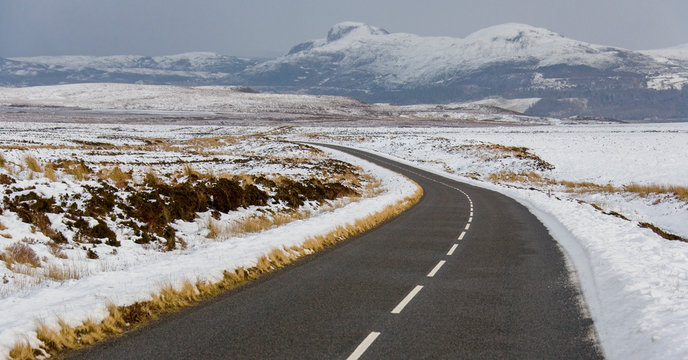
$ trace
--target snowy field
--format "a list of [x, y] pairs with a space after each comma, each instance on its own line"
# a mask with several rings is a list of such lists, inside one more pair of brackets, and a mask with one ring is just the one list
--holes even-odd
[[40, 107], [94, 110], [98, 112], [179, 115], [199, 117], [232, 118], [269, 119], [281, 121], [290, 120], [300, 122], [304, 120], [338, 119], [346, 122], [379, 120], [430, 122], [445, 122], [449, 126], [469, 123], [496, 124], [548, 124], [561, 122], [556, 119], [534, 117], [515, 113], [494, 107], [495, 105], [523, 111], [539, 99], [504, 100], [496, 99], [479, 103], [434, 105], [413, 105], [401, 106], [386, 104], [368, 104], [348, 97], [254, 93], [248, 88], [224, 86], [207, 86], [195, 87], [116, 84], [74, 84], [68, 85], [16, 88], [0, 87], [0, 104], [21, 108], [33, 106]]
[[601, 125], [451, 129], [425, 128], [410, 129], [310, 128], [295, 129], [289, 137], [341, 144], [380, 153], [456, 179], [504, 193], [527, 206], [547, 227], [566, 252], [580, 280], [586, 301], [594, 318], [606, 354], [609, 359], [688, 359], [688, 242], [666, 240], [649, 229], [637, 226], [643, 222], [650, 223], [667, 232], [688, 239], [688, 202], [672, 193], [640, 193], [624, 190], [626, 185], [673, 185], [688, 188], [688, 123], [674, 124]]
[[[27, 339], [37, 346], [35, 330], [37, 320], [54, 327], [60, 319], [74, 326], [87, 319], [98, 321], [107, 315], [107, 304], [125, 305], [149, 299], [152, 292], [166, 285], [180, 286], [185, 280], [218, 281], [225, 270], [253, 266], [258, 258], [276, 248], [288, 248], [302, 244], [307, 238], [325, 233], [379, 211], [414, 193], [417, 187], [403, 177], [355, 158], [329, 150], [320, 150], [277, 140], [272, 129], [256, 128], [53, 124], [34, 123], [1, 123], [0, 128], [0, 146], [2, 157], [0, 176], [4, 195], [0, 217], [0, 324], [0, 358], [5, 357], [15, 341]], [[137, 217], [136, 209], [126, 207], [140, 197], [151, 199], [151, 194], [172, 189], [160, 197], [164, 203], [187, 184], [209, 191], [224, 179], [236, 182], [238, 189], [259, 189], [270, 196], [261, 204], [222, 210], [210, 202], [205, 210], [188, 218], [169, 216], [158, 230], [153, 226], [155, 218]], [[293, 197], [279, 195], [294, 189], [293, 183], [315, 186], [311, 179], [318, 179], [329, 192], [340, 191], [341, 195], [323, 199], [307, 192], [301, 204], [291, 204]], [[94, 205], [100, 195], [113, 198], [110, 212]], [[327, 187], [330, 180], [356, 191], [355, 196], [335, 186]], [[85, 175], [76, 171], [81, 163], [89, 169]], [[260, 228], [250, 227], [259, 220], [269, 224]], [[169, 206], [159, 211], [172, 213], [176, 208]]]
[[[688, 359], [688, 242], [665, 237], [688, 238], [688, 124], [562, 125], [557, 119], [538, 119], [504, 114], [491, 108], [472, 105], [400, 107], [362, 105], [345, 98], [328, 104], [328, 98], [275, 96], [273, 105], [265, 105], [256, 94], [239, 95], [229, 88], [129, 87], [98, 90], [103, 85], [75, 86], [16, 89], [0, 89], [0, 104], [18, 106], [51, 106], [123, 111], [135, 110], [197, 112], [235, 111], [247, 114], [293, 109], [284, 122], [268, 127], [106, 125], [102, 124], [0, 123], [0, 143], [6, 164], [0, 172], [17, 180], [4, 190], [14, 187], [47, 195], [61, 193], [84, 194], [80, 201], [75, 195], [64, 199], [65, 207], [87, 203], [89, 190], [67, 173], [78, 164], [59, 161], [84, 159], [104, 180], [114, 183], [113, 166], [132, 175], [127, 183], [144, 183], [151, 166], [159, 179], [182, 182], [195, 172], [214, 175], [238, 174], [261, 187], [258, 177], [280, 175], [302, 181], [311, 177], [324, 178], [336, 173], [331, 157], [352, 165], [362, 175], [358, 189], [362, 193], [379, 179], [378, 191], [369, 190], [370, 197], [342, 198], [325, 203], [307, 202], [298, 209], [313, 217], [257, 233], [245, 233], [209, 238], [211, 219], [229, 222], [265, 213], [277, 214], [286, 210], [284, 203], [244, 208], [215, 218], [207, 211], [192, 221], [177, 221], [172, 225], [181, 239], [173, 250], [124, 241], [114, 254], [106, 244], [95, 244], [100, 262], [88, 261], [84, 248], [64, 249], [68, 259], [59, 260], [46, 244], [49, 240], [8, 210], [0, 215], [0, 252], [23, 238], [33, 239], [41, 262], [72, 261], [84, 274], [77, 279], [31, 281], [29, 275], [2, 267], [0, 276], [7, 276], [0, 297], [0, 355], [16, 340], [25, 336], [34, 341], [32, 330], [36, 319], [52, 324], [58, 315], [72, 322], [103, 316], [107, 300], [120, 305], [142, 299], [163, 284], [179, 284], [185, 277], [214, 279], [225, 269], [249, 264], [274, 247], [287, 246], [404, 197], [415, 189], [409, 182], [365, 162], [333, 152], [315, 152], [279, 140], [335, 143], [379, 153], [462, 181], [502, 192], [525, 204], [547, 227], [568, 255], [596, 324], [606, 356], [611, 359]], [[415, 119], [418, 127], [285, 127], [311, 111], [355, 118], [384, 113], [386, 118]], [[471, 119], [473, 127], [455, 128], [422, 127], [426, 119]], [[27, 152], [42, 164], [55, 163], [56, 182], [29, 168]], [[117, 239], [125, 240], [133, 229], [116, 217], [101, 220], [117, 229]], [[59, 218], [50, 212], [49, 217], [56, 229], [72, 237], [77, 231], [58, 227]], [[351, 176], [340, 174], [339, 180], [354, 187]], [[129, 191], [116, 186], [116, 195]], [[241, 102], [244, 95], [256, 103]], [[482, 121], [491, 127], [474, 127]], [[166, 244], [162, 238], [152, 244]]]

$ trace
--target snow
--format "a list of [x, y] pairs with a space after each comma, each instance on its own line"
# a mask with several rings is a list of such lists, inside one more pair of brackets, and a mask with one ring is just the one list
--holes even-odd
[[672, 47], [662, 49], [646, 50], [641, 51], [641, 52], [651, 56], [661, 57], [680, 60], [688, 61], [688, 43]]
[[[665, 240], [649, 230], [637, 227], [638, 221], [647, 221], [688, 238], [688, 203], [661, 196], [645, 198], [631, 194], [611, 194], [603, 193], [573, 194], [553, 187], [532, 189], [530, 184], [491, 184], [484, 180], [487, 174], [508, 170], [519, 171], [534, 171], [530, 162], [513, 158], [496, 158], [461, 147], [479, 144], [500, 144], [510, 146], [526, 146], [534, 153], [555, 166], [554, 170], [541, 172], [547, 176], [559, 180], [588, 181], [621, 185], [631, 183], [688, 185], [688, 168], [684, 165], [688, 155], [688, 123], [672, 124], [604, 125], [449, 129], [307, 129], [308, 133], [322, 133], [321, 140], [371, 151], [445, 176], [506, 194], [528, 207], [545, 225], [566, 253], [592, 316], [606, 356], [610, 359], [688, 358], [688, 336], [685, 331], [688, 320], [688, 243]], [[590, 203], [600, 204], [605, 210], [617, 211], [629, 217], [631, 222], [607, 215], [595, 209]]]
[[39, 65], [45, 65], [51, 68], [59, 68], [73, 70], [83, 70], [87, 68], [112, 71], [126, 69], [131, 71], [142, 66], [150, 66], [156, 64], [163, 69], [169, 69], [173, 68], [175, 64], [181, 61], [187, 62], [191, 69], [199, 70], [214, 63], [225, 60], [230, 59], [229, 57], [210, 52], [191, 52], [166, 56], [159, 56], [153, 57], [134, 55], [92, 56], [75, 55], [57, 56], [43, 56], [11, 58], [10, 60], [19, 61]]
[[285, 63], [295, 65], [301, 61], [316, 60], [331, 56], [342, 71], [369, 71], [380, 75], [386, 81], [383, 85], [427, 83], [450, 76], [458, 71], [464, 72], [495, 64], [507, 62], [527, 63], [534, 62], [537, 68], [556, 64], [583, 65], [604, 69], [618, 62], [617, 49], [610, 48], [569, 39], [548, 30], [521, 24], [505, 24], [481, 30], [464, 38], [438, 37], [423, 37], [413, 34], [393, 33], [361, 23], [346, 22], [334, 26], [328, 33], [337, 35], [310, 42], [299, 51], [292, 50], [289, 54], [256, 66], [248, 71], [259, 72], [277, 68]]
[[[518, 173], [533, 172], [555, 181], [588, 182], [620, 188], [629, 183], [688, 186], [688, 123], [657, 124], [514, 126], [474, 128], [401, 128], [289, 127], [271, 138], [336, 143], [378, 153], [465, 182], [504, 193], [524, 204], [545, 224], [566, 253], [594, 322], [608, 359], [688, 358], [688, 243], [665, 240], [648, 229], [640, 228], [638, 222], [649, 222], [669, 232], [688, 238], [688, 203], [665, 194], [643, 196], [626, 192], [569, 192], [564, 186], [513, 182], [490, 183], [489, 175], [512, 171]], [[142, 265], [133, 251], [131, 257], [76, 281], [26, 286], [28, 290], [0, 299], [0, 345], [5, 349], [17, 338], [31, 334], [35, 317], [53, 323], [57, 314], [72, 322], [103, 315], [107, 299], [122, 304], [148, 297], [152, 290], [165, 283], [177, 284], [184, 279], [211, 278], [234, 266], [249, 265], [272, 247], [298, 243], [309, 234], [327, 231], [329, 224], [345, 222], [412, 192], [409, 183], [369, 164], [328, 150], [335, 157], [358, 165], [382, 179], [387, 191], [381, 198], [369, 199], [281, 228], [221, 242], [206, 241], [174, 253], [158, 253]], [[282, 106], [303, 107], [305, 113], [333, 101], [354, 107], [355, 101], [320, 97], [244, 97], [229, 88], [131, 87], [113, 86], [100, 91], [97, 84], [83, 87], [0, 89], [0, 103], [26, 102], [35, 105], [73, 106], [103, 109], [154, 109], [158, 111], [226, 111], [235, 106], [255, 116], [265, 109]], [[223, 127], [188, 127], [131, 125], [6, 123], [0, 126], [0, 143], [23, 141], [66, 146], [74, 137], [86, 141], [138, 144], [130, 134], [152, 138], [188, 139], [209, 133], [236, 134], [266, 132], [271, 128]], [[450, 113], [457, 117], [472, 116], [469, 111], [486, 108], [477, 104], [426, 105], [399, 107], [375, 104], [403, 116], [433, 116]], [[491, 144], [528, 148], [528, 152], [555, 166], [550, 170], [537, 169], [535, 160], [484, 149]], [[14, 232], [25, 233], [31, 231], [17, 219], [4, 215], [1, 222]], [[255, 147], [255, 152], [276, 153], [282, 148], [265, 144]], [[67, 184], [67, 188], [36, 187], [39, 192], [78, 191]], [[255, 171], [295, 173], [299, 170], [265, 167]], [[627, 217], [628, 221], [599, 212], [592, 203], [608, 212], [615, 211]], [[48, 158], [65, 154], [41, 150], [37, 156]], [[3, 150], [5, 158], [14, 162], [21, 154]], [[171, 152], [158, 155], [163, 159], [180, 155]], [[525, 106], [529, 100], [517, 98], [516, 105]], [[510, 119], [506, 114], [496, 114], [492, 119]], [[277, 236], [288, 230], [293, 236]], [[168, 273], [161, 270], [172, 262]], [[137, 161], [137, 156], [129, 155], [129, 161]], [[144, 161], [157, 161], [152, 156]], [[177, 224], [190, 227], [196, 224]]]
[[686, 84], [688, 84], [688, 72], [677, 72], [679, 73], [667, 74], [662, 74], [654, 76], [649, 78], [647, 82], [647, 87], [651, 89], [660, 90], [669, 90], [673, 89], [681, 91]]
[[524, 113], [531, 107], [541, 100], [541, 98], [527, 98], [515, 99], [493, 98], [486, 99], [474, 102], [476, 104], [493, 106], [522, 113]]
[[[72, 250], [66, 249], [72, 264], [86, 275], [78, 280], [55, 281], [4, 285], [0, 299], [0, 358], [6, 357], [14, 341], [26, 339], [36, 346], [35, 324], [38, 319], [52, 327], [60, 319], [74, 325], [88, 319], [98, 321], [107, 314], [107, 304], [125, 305], [150, 298], [152, 292], [164, 285], [180, 286], [184, 280], [216, 280], [221, 278], [223, 271], [254, 265], [259, 257], [274, 249], [302, 244], [307, 238], [328, 232], [379, 211], [414, 193], [417, 186], [400, 175], [357, 158], [328, 149], [323, 149], [326, 156], [354, 164], [381, 181], [382, 194], [323, 211], [312, 205], [314, 216], [258, 233], [213, 240], [205, 238], [203, 222], [210, 214], [203, 214], [194, 222], [177, 221], [174, 225], [188, 243], [189, 247], [166, 252], [152, 251], [130, 241], [123, 241], [116, 254], [105, 254], [99, 246], [101, 259], [93, 261], [73, 257]], [[142, 137], [179, 139], [192, 138], [210, 133], [215, 134], [249, 135], [269, 130], [262, 128], [236, 128], [200, 127], [104, 125], [1, 123], [0, 141], [6, 144], [16, 140], [37, 143], [67, 144], [69, 139], [98, 140], [114, 139], [115, 143], [137, 143], [130, 138], [122, 138], [121, 134], [137, 134]], [[228, 152], [234, 154], [243, 147], [243, 151], [263, 155], [278, 154], [285, 157], [305, 156], [282, 143], [248, 141]], [[81, 186], [67, 180], [51, 183], [41, 179], [19, 181], [15, 186], [34, 185], [37, 193], [55, 196], [65, 193], [79, 193]], [[6, 212], [0, 218], [6, 229], [1, 233], [14, 235], [13, 239], [19, 239], [24, 234], [31, 234], [28, 224], [22, 223], [14, 213]], [[262, 164], [253, 164], [250, 170], [257, 173], [276, 173], [289, 176], [289, 169]], [[161, 159], [146, 159], [140, 151], [132, 154], [116, 155], [121, 162], [136, 161], [156, 161]], [[40, 257], [49, 256], [48, 248], [39, 243], [32, 246]], [[13, 163], [19, 155], [15, 152], [4, 152], [6, 162]], [[57, 149], [35, 154], [40, 158], [59, 155]], [[162, 153], [157, 156], [173, 159], [183, 154]], [[0, 237], [2, 248], [16, 241]], [[305, 168], [298, 168], [291, 176], [303, 176]], [[98, 154], [84, 154], [86, 161], [92, 161]], [[219, 173], [232, 170], [216, 166], [213, 170]], [[245, 209], [232, 216], [240, 216], [252, 209]], [[40, 135], [49, 132], [54, 136], [48, 139]], [[3, 266], [0, 273], [6, 275], [10, 272]], [[74, 152], [74, 148], [65, 148], [67, 154]], [[43, 235], [36, 233], [31, 236], [39, 239]], [[50, 214], [57, 218], [61, 214]]]
[[[437, 119], [445, 120], [505, 122], [549, 124], [552, 119], [510, 114], [482, 106], [478, 103], [437, 105], [433, 104], [423, 104], [407, 106], [398, 106], [387, 104], [367, 104], [351, 98], [330, 96], [296, 95], [242, 92], [240, 88], [229, 86], [208, 86], [192, 87], [103, 83], [92, 83], [16, 88], [0, 87], [0, 105], [48, 107], [62, 107], [103, 111], [169, 114], [174, 112], [213, 115], [222, 115], [262, 117], [273, 116], [281, 119], [311, 117], [315, 115], [324, 116], [339, 116], [369, 118], [387, 118], [394, 120], [403, 117], [432, 120]], [[530, 106], [538, 100], [534, 99], [508, 99], [487, 101], [486, 104], [519, 109]]]

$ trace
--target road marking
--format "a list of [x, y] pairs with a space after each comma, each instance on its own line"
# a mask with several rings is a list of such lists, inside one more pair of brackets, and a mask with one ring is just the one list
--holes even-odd
[[464, 236], [466, 235], [466, 231], [463, 231], [458, 238], [458, 240], [463, 240]]
[[418, 293], [423, 287], [424, 286], [418, 285], [390, 312], [393, 314], [399, 314], [404, 308]]
[[445, 260], [441, 260], [431, 271], [432, 272], [428, 273], [427, 277], [434, 277], [435, 275], [446, 262]]
[[469, 215], [471, 217], [473, 217], [473, 211], [471, 211]]
[[453, 255], [454, 252], [458, 246], [458, 244], [453, 244], [453, 245], [450, 249], [446, 255], [450, 256]]
[[467, 231], [470, 227], [471, 224], [469, 223], [468, 222], [464, 230], [466, 230]]
[[380, 334], [380, 332], [371, 332], [363, 341], [354, 351], [347, 359], [348, 360], [356, 360], [360, 358], [363, 354], [370, 346], [376, 339]]
[[471, 215], [468, 220], [468, 223], [472, 222], [473, 218]]

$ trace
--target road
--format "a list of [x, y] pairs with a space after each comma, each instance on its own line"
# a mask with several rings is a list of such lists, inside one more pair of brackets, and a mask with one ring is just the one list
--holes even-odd
[[424, 188], [425, 195], [417, 205], [382, 226], [210, 301], [162, 318], [141, 329], [70, 355], [74, 359], [433, 359], [491, 358], [593, 359], [602, 358], [597, 342], [592, 321], [581, 306], [579, 290], [573, 284], [561, 250], [540, 222], [524, 207], [503, 195], [450, 180], [424, 171], [351, 149], [341, 149], [406, 175]]

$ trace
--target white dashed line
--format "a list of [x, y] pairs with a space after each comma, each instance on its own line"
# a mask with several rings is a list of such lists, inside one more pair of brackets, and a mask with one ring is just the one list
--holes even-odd
[[458, 240], [463, 240], [464, 236], [466, 235], [466, 231], [463, 231], [458, 238]]
[[472, 215], [470, 218], [469, 216], [468, 223], [472, 222], [473, 218]]
[[435, 275], [446, 262], [445, 260], [441, 260], [431, 271], [432, 272], [428, 273], [427, 277], [434, 277]]
[[346, 360], [356, 360], [360, 358], [363, 354], [370, 346], [376, 339], [380, 334], [380, 332], [371, 332]]
[[470, 227], [471, 224], [470, 223], [466, 223], [468, 224], [466, 225], [464, 230], [466, 230], [467, 231]]
[[453, 244], [453, 245], [450, 249], [446, 255], [450, 256], [453, 255], [454, 252], [458, 246], [458, 244]]
[[424, 286], [418, 285], [390, 312], [393, 314], [399, 314], [404, 308], [418, 293], [423, 287]]

